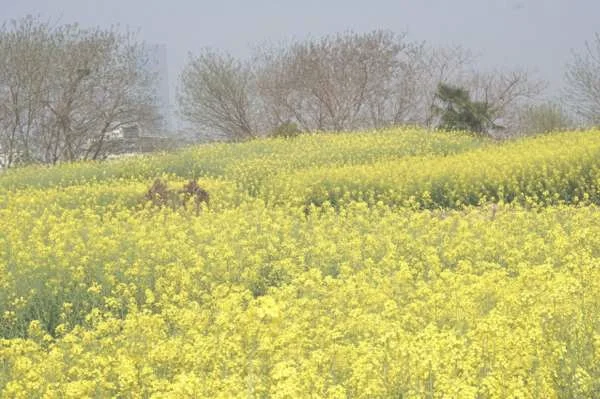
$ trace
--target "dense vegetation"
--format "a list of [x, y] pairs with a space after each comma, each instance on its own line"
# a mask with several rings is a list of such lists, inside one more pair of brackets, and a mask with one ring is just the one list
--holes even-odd
[[[234, 144], [213, 144], [164, 155], [13, 170], [0, 175], [0, 390], [2, 397], [329, 397], [333, 398], [414, 397], [496, 398], [515, 397], [599, 397], [600, 393], [600, 143], [599, 131], [560, 133], [498, 144], [483, 138], [453, 133], [432, 133], [416, 130], [392, 130], [338, 135], [311, 135]], [[142, 199], [157, 176], [174, 188], [193, 178], [212, 196], [199, 215], [180, 207], [157, 208]]]

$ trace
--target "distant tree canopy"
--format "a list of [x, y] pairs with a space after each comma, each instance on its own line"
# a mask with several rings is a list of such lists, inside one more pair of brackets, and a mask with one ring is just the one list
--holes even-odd
[[574, 123], [564, 107], [558, 104], [551, 102], [530, 105], [523, 107], [519, 115], [519, 133], [522, 135], [527, 135], [544, 133], [567, 130], [572, 127]]
[[252, 113], [256, 107], [252, 103], [253, 97], [250, 92], [253, 79], [250, 67], [227, 54], [207, 50], [197, 57], [191, 57], [190, 61], [185, 67], [181, 76], [182, 89], [178, 92], [178, 99], [181, 117], [200, 129], [207, 129], [217, 134], [231, 139], [240, 140], [257, 137], [257, 122]]
[[492, 106], [486, 102], [478, 101], [473, 101], [470, 97], [468, 90], [463, 88], [441, 83], [440, 82], [436, 94], [436, 102], [433, 106], [433, 113], [440, 116], [440, 121], [438, 127], [445, 130], [457, 130], [468, 131], [480, 134], [486, 134], [493, 130], [501, 129], [502, 127], [494, 123], [494, 110]]
[[156, 114], [153, 74], [145, 66], [149, 63], [145, 47], [130, 33], [123, 34], [113, 29], [84, 29], [76, 25], [50, 25], [31, 16], [0, 26], [0, 166], [7, 167], [21, 163], [35, 162], [52, 163], [82, 159], [98, 159], [104, 155], [106, 137], [110, 131], [128, 124], [150, 125], [157, 119]]
[[600, 34], [597, 33], [592, 41], [586, 43], [585, 51], [574, 53], [572, 61], [567, 65], [565, 98], [572, 111], [586, 124], [591, 125], [600, 126]]
[[233, 140], [241, 140], [275, 132], [282, 126], [292, 124], [302, 131], [339, 131], [378, 128], [406, 124], [432, 126], [439, 125], [441, 114], [435, 112], [434, 104], [440, 101], [437, 91], [440, 83], [457, 85], [469, 91], [473, 98], [468, 107], [453, 116], [448, 114], [444, 123], [459, 123], [484, 134], [494, 125], [482, 118], [493, 110], [495, 118], [510, 121], [514, 120], [523, 101], [537, 96], [545, 86], [540, 82], [531, 79], [525, 71], [496, 71], [489, 73], [473, 72], [473, 55], [460, 47], [437, 49], [424, 44], [407, 41], [406, 36], [383, 30], [368, 33], [348, 32], [271, 47], [265, 46], [256, 48], [253, 57], [247, 61], [238, 60], [228, 54], [207, 49], [197, 56], [191, 56], [182, 73], [178, 98], [180, 113], [196, 132]]

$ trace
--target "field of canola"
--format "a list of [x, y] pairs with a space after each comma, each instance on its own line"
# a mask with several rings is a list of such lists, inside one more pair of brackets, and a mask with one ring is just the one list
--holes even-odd
[[[600, 398], [600, 131], [553, 134], [499, 144], [462, 134], [434, 133], [408, 129], [207, 145], [174, 153], [99, 163], [68, 164], [52, 168], [32, 167], [0, 174], [0, 397], [5, 398], [471, 398]], [[141, 199], [155, 177], [162, 177], [174, 188], [194, 177], [211, 194], [211, 202], [198, 216], [189, 210], [153, 207]]]

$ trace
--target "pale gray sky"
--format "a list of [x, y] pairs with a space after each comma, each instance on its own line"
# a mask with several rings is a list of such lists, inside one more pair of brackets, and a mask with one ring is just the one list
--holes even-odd
[[481, 66], [519, 66], [537, 70], [540, 77], [550, 81], [553, 93], [561, 86], [565, 63], [569, 61], [572, 49], [582, 49], [586, 40], [592, 39], [595, 32], [600, 31], [600, 1], [596, 0], [381, 0], [358, 1], [352, 0], [305, 0], [301, 1], [271, 0], [237, 1], [167, 0], [0, 0], [0, 21], [32, 14], [63, 23], [78, 22], [85, 26], [109, 26], [115, 24], [139, 29], [144, 40], [154, 43], [164, 43], [168, 46], [170, 79], [173, 86], [190, 50], [194, 53], [207, 46], [224, 49], [239, 57], [247, 55], [250, 44], [320, 35], [348, 30], [365, 31], [381, 28], [408, 33], [410, 40], [423, 40], [435, 44], [459, 44], [480, 54]]

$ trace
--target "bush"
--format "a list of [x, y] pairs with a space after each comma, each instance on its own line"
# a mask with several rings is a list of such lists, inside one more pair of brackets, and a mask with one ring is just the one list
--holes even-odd
[[288, 121], [281, 124], [275, 129], [271, 133], [270, 137], [285, 138], [291, 138], [296, 137], [302, 133], [302, 132], [299, 128], [296, 123]]

